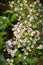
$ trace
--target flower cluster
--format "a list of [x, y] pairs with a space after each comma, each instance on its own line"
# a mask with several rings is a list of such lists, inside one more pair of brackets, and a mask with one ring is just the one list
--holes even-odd
[[[43, 36], [41, 36], [41, 34], [43, 32], [43, 21], [42, 20], [43, 20], [43, 8], [42, 8], [42, 4], [41, 3], [39, 3], [39, 1], [37, 1], [31, 4], [28, 4], [27, 0], [24, 0], [20, 2], [20, 0], [17, 1], [16, 4], [14, 4], [15, 2], [11, 2], [10, 6], [13, 7], [14, 9], [13, 9], [16, 14], [17, 17], [19, 22], [16, 25], [14, 25], [14, 27], [12, 28], [13, 34], [14, 34], [13, 39], [11, 39], [6, 42], [6, 45], [7, 45], [6, 49], [9, 55], [10, 54], [11, 55], [11, 60], [13, 57], [14, 63], [16, 65], [17, 63], [22, 62], [24, 63], [25, 62], [25, 65], [28, 65], [26, 64], [25, 60], [27, 57], [37, 57], [38, 55], [40, 55], [40, 54], [43, 55], [42, 49], [43, 50]], [[8, 58], [7, 61], [10, 63]], [[12, 4], [13, 6], [11, 6], [11, 4]], [[11, 65], [13, 65], [12, 63]], [[24, 64], [21, 64], [24, 65]], [[41, 53], [39, 54], [39, 53]], [[18, 60], [18, 59], [20, 59]], [[17, 62], [17, 61], [19, 61]], [[29, 6], [28, 6], [29, 5]], [[13, 6], [14, 6], [14, 7]]]

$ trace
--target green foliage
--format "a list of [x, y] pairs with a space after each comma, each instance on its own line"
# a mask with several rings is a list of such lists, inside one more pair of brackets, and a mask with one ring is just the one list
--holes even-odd
[[16, 19], [16, 14], [14, 13], [11, 17], [11, 22], [15, 21], [16, 23], [17, 17]]
[[5, 30], [5, 29], [7, 26], [9, 22], [9, 19], [6, 17], [0, 16], [0, 30]]
[[7, 33], [5, 29], [10, 25], [11, 26], [13, 26], [13, 23], [11, 23], [15, 20], [16, 22], [16, 17], [14, 13], [11, 17], [11, 19], [9, 19], [9, 17], [4, 16], [0, 16], [0, 48], [1, 50], [4, 43], [5, 45], [5, 42], [4, 39], [5, 41], [4, 36], [7, 35]]
[[1, 51], [2, 47], [5, 43], [3, 36], [7, 34], [6, 32], [1, 32], [0, 35], [0, 49]]
[[39, 57], [41, 58], [35, 58], [37, 57], [31, 58], [27, 58], [26, 61], [32, 65], [34, 65], [38, 62], [42, 63], [40, 64], [43, 65], [43, 56]]
[[6, 61], [3, 56], [0, 56], [0, 65], [6, 65]]
[[[29, 62], [30, 65], [34, 65], [38, 62], [42, 63], [40, 64], [43, 65], [43, 21], [42, 23], [43, 17], [43, 8], [41, 3], [39, 3], [35, 2], [37, 1], [33, 2], [35, 0], [10, 0], [6, 1], [6, 4], [3, 4], [3, 6], [5, 5], [6, 6], [7, 4], [8, 8], [9, 9], [2, 8], [4, 7], [1, 8], [6, 10], [5, 12], [3, 9], [2, 15], [3, 14], [5, 14], [1, 16], [0, 14], [0, 65], [6, 65], [6, 63], [9, 63], [7, 65], [28, 65]], [[11, 35], [12, 33], [9, 32], [9, 28], [11, 31], [11, 28], [12, 28], [12, 32], [14, 33], [14, 37], [13, 35], [11, 40], [5, 39], [7, 36], [9, 37], [8, 33], [9, 34]], [[2, 3], [0, 3], [1, 7], [2, 6]], [[14, 27], [13, 29], [12, 27], [14, 26]], [[8, 40], [7, 42], [5, 41]], [[7, 62], [5, 61], [7, 60]], [[3, 47], [4, 46], [6, 47]], [[6, 60], [5, 59], [6, 57]]]
[[43, 56], [41, 56], [38, 61], [42, 64], [40, 65], [43, 65]]
[[38, 62], [39, 58], [27, 58], [26, 61], [32, 65], [35, 65], [36, 62]]

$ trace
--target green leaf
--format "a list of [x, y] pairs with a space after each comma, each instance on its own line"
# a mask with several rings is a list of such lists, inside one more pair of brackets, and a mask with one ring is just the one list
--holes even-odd
[[3, 38], [0, 34], [0, 50], [2, 48], [3, 40]]
[[3, 29], [5, 29], [7, 25], [8, 24], [4, 24], [0, 26], [0, 30]]
[[16, 19], [16, 14], [13, 14], [11, 17], [11, 22], [15, 21], [17, 18]]
[[5, 32], [1, 32], [1, 34], [2, 36], [8, 34]]
[[9, 26], [10, 25], [13, 26], [13, 25], [10, 20], [9, 18], [5, 18], [7, 19], [5, 20]]
[[4, 39], [2, 35], [0, 35], [0, 49], [1, 51], [2, 47], [5, 43]]
[[39, 59], [39, 62], [43, 65], [43, 57], [42, 55]]
[[2, 20], [2, 16], [0, 16], [0, 20]]
[[34, 65], [37, 61], [38, 63], [38, 58], [27, 58], [26, 61], [32, 65]]
[[0, 56], [0, 65], [6, 65], [6, 62], [3, 56]]

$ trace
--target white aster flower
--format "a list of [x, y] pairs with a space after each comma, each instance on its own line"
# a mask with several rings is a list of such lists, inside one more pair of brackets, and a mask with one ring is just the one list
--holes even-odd
[[18, 11], [19, 9], [20, 8], [16, 7], [15, 6], [14, 11]]
[[30, 37], [30, 40], [33, 41], [32, 37]]
[[13, 8], [13, 5], [12, 4], [8, 5], [12, 8]]
[[20, 8], [20, 10], [23, 10], [23, 8]]
[[34, 13], [36, 13], [36, 10], [33, 10]]
[[18, 21], [20, 21], [21, 20], [21, 16], [19, 16]]
[[33, 11], [33, 9], [30, 9], [30, 13], [34, 12]]
[[17, 44], [17, 41], [13, 41], [12, 44], [15, 45]]
[[17, 3], [20, 3], [20, 0], [17, 0]]
[[39, 7], [43, 6], [41, 5], [43, 4], [39, 3]]
[[10, 59], [8, 58], [7, 57], [7, 62], [10, 63]]
[[20, 29], [22, 27], [22, 23], [20, 23], [19, 26]]
[[29, 15], [26, 17], [29, 18], [31, 16]]
[[31, 36], [34, 36], [35, 35], [35, 31], [34, 30], [31, 34]]
[[42, 20], [39, 20], [40, 23], [42, 23]]
[[20, 3], [20, 6], [23, 7], [23, 3]]
[[41, 12], [41, 9], [38, 9], [38, 12]]
[[11, 63], [13, 63], [15, 61], [12, 59], [10, 59]]
[[27, 52], [25, 52], [26, 57], [29, 53]]
[[30, 4], [30, 8], [31, 7], [34, 5]]
[[26, 59], [26, 56], [24, 56], [23, 59]]
[[7, 46], [12, 46], [12, 40], [8, 40], [6, 43], [9, 45]]
[[19, 54], [19, 58], [20, 57], [23, 55]]
[[42, 15], [39, 16], [42, 17]]
[[34, 39], [33, 44], [36, 44], [36, 40], [35, 41]]
[[29, 48], [31, 47], [26, 47], [27, 50], [31, 49]]
[[34, 5], [38, 4], [36, 3], [38, 2], [34, 2]]
[[3, 24], [3, 21], [1, 21], [1, 24]]
[[11, 3], [13, 6], [14, 2], [14, 1], [12, 1]]
[[43, 45], [39, 44], [41, 45], [37, 46], [37, 49], [43, 49]]
[[4, 16], [1, 18], [6, 19], [6, 17]]
[[32, 15], [29, 20], [32, 21], [34, 18]]
[[40, 0], [36, 0], [37, 3], [40, 3]]
[[21, 46], [18, 42], [18, 46], [16, 47], [20, 48]]
[[29, 22], [26, 20], [23, 22], [26, 24]]
[[36, 16], [40, 15], [38, 14], [40, 13], [36, 13]]

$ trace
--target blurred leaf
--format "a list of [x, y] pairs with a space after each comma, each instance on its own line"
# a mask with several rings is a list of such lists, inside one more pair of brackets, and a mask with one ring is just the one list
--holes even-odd
[[43, 57], [42, 55], [39, 59], [39, 62], [43, 65]]
[[0, 56], [0, 65], [6, 65], [6, 62], [3, 56]]
[[38, 51], [38, 55], [42, 55], [42, 52], [40, 51]]
[[11, 17], [11, 22], [15, 21], [17, 18], [16, 19], [16, 14], [13, 14]]
[[0, 30], [5, 29], [6, 28], [9, 21], [7, 17], [2, 17], [2, 19], [1, 18], [0, 23], [2, 21], [2, 24], [0, 24]]
[[0, 20], [2, 20], [2, 16], [0, 16]]
[[4, 12], [5, 14], [12, 13], [14, 13], [10, 10], [8, 10]]
[[0, 32], [0, 49], [1, 51], [2, 47], [5, 43], [3, 36], [4, 34], [5, 36], [6, 32], [2, 32], [1, 34]]
[[38, 58], [27, 58], [26, 61], [32, 65], [34, 65], [37, 61], [38, 63]]
[[1, 34], [2, 36], [8, 34], [5, 32], [1, 32]]
[[3, 39], [3, 38], [0, 34], [0, 49], [2, 49]]
[[0, 30], [3, 29], [5, 29], [7, 25], [8, 24], [3, 24], [0, 26]]

